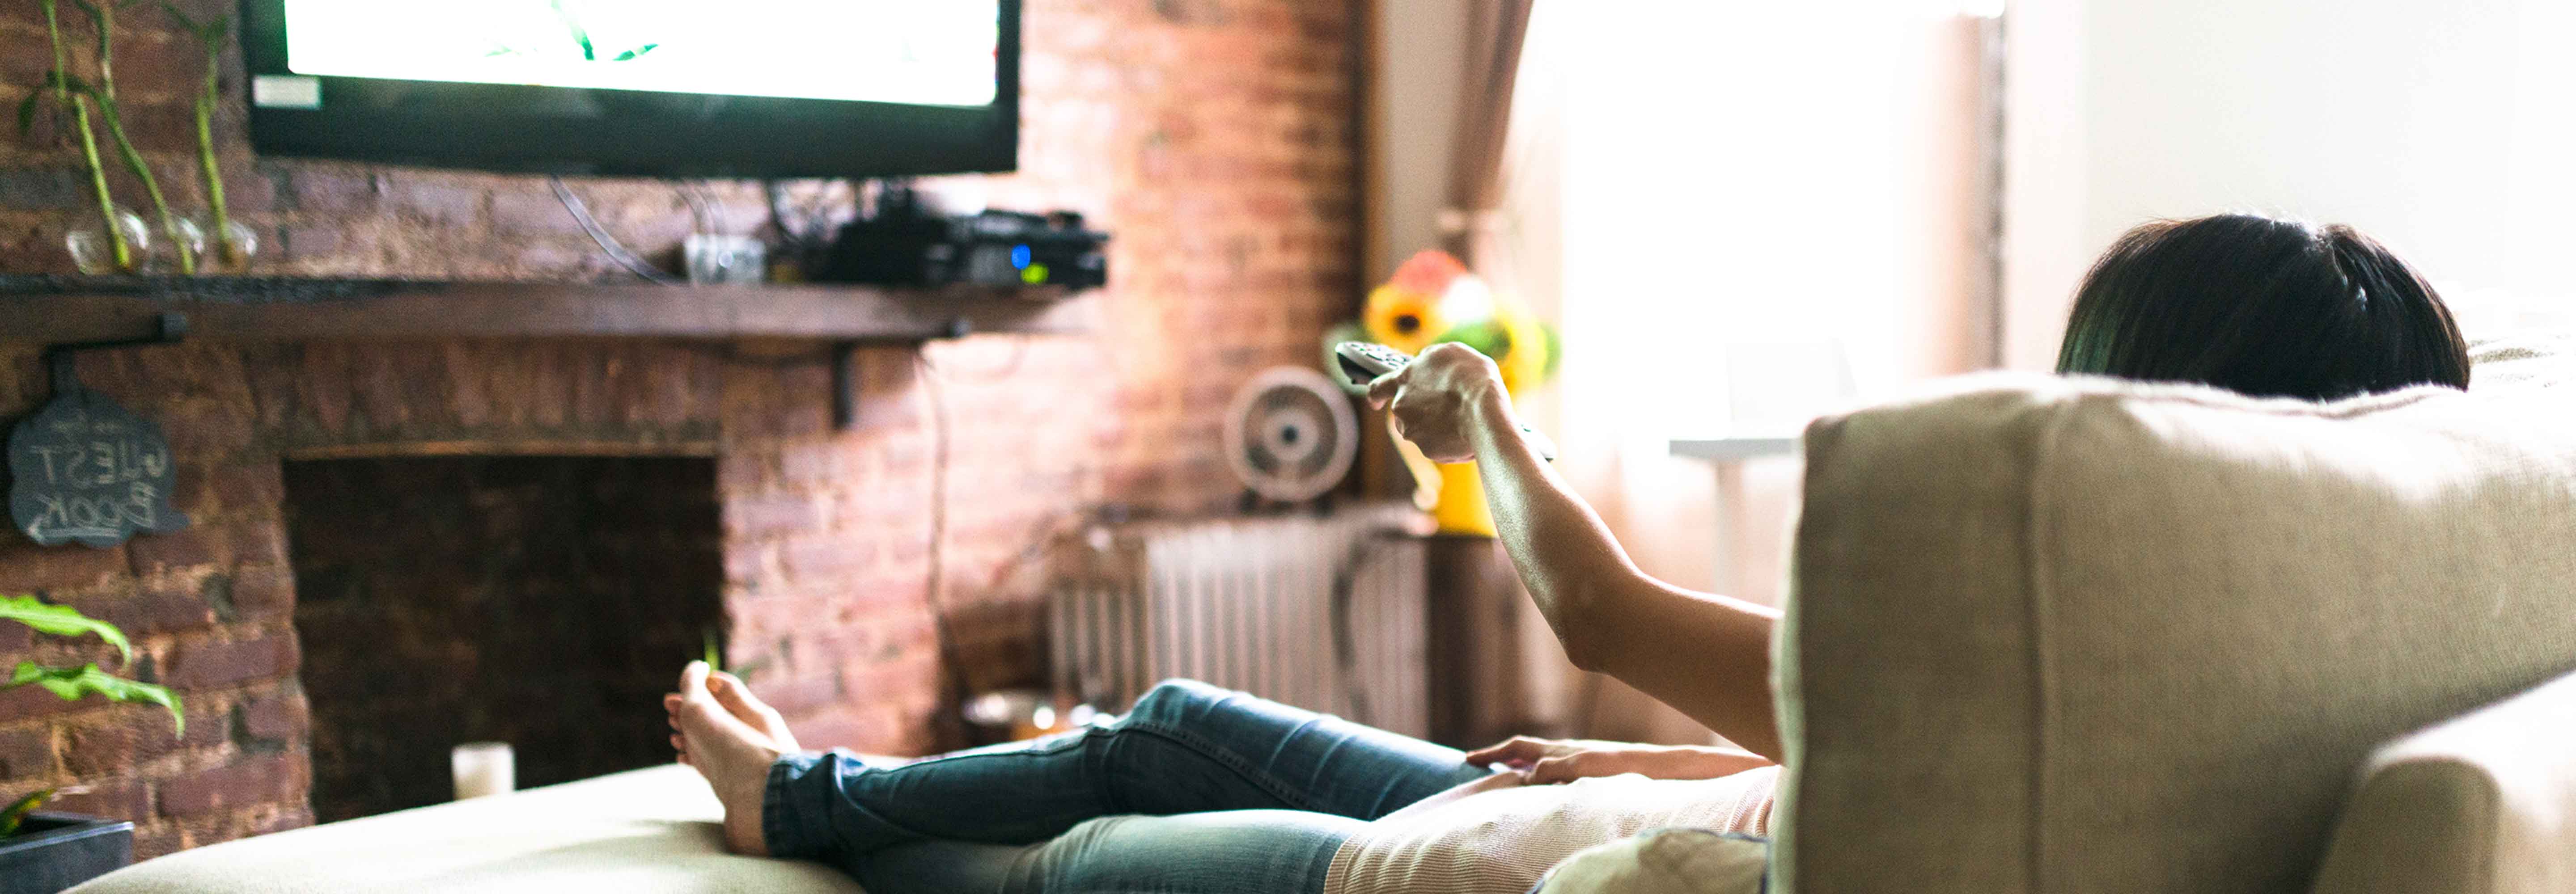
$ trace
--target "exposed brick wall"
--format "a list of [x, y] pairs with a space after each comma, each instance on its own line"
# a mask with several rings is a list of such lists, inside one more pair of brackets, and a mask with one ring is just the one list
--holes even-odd
[[[0, 592], [32, 592], [100, 614], [136, 633], [138, 674], [180, 686], [192, 721], [180, 742], [148, 708], [60, 702], [38, 691], [0, 693], [0, 796], [59, 782], [91, 785], [67, 807], [137, 820], [143, 856], [309, 823], [307, 720], [281, 501], [281, 456], [421, 449], [420, 444], [717, 454], [730, 655], [811, 742], [902, 753], [937, 746], [940, 662], [925, 594], [935, 551], [966, 672], [980, 686], [1035, 678], [1033, 556], [1049, 528], [1085, 511], [1201, 512], [1231, 505], [1236, 490], [1217, 453], [1217, 419], [1231, 390], [1265, 365], [1312, 362], [1317, 337], [1354, 302], [1353, 26], [1345, 4], [1289, 0], [1030, 0], [1021, 173], [987, 179], [997, 207], [1079, 209], [1116, 232], [1102, 333], [1089, 337], [993, 338], [864, 352], [859, 429], [829, 430], [828, 371], [809, 345], [538, 342], [256, 346], [199, 344], [92, 355], [84, 379], [170, 430], [193, 529], [108, 550], [39, 547], [0, 534]], [[249, 158], [232, 108], [219, 125], [236, 210], [268, 238], [261, 269], [275, 273], [583, 279], [607, 269], [537, 179]], [[59, 234], [82, 213], [65, 154], [41, 134], [0, 144], [0, 270], [68, 270]], [[169, 190], [194, 206], [181, 95], [190, 72], [174, 36], [143, 32], [120, 43], [122, 93]], [[607, 225], [649, 256], [665, 256], [689, 223], [683, 203], [662, 183], [577, 181]], [[0, 82], [22, 90], [41, 77], [46, 49], [30, 3], [0, 5]], [[33, 345], [0, 345], [0, 416], [32, 410], [45, 392]], [[41, 642], [0, 626], [0, 660], [98, 658], [98, 649]], [[928, 524], [936, 459], [948, 461], [946, 535], [934, 552]], [[731, 221], [757, 219], [755, 193], [740, 184], [717, 188]]]

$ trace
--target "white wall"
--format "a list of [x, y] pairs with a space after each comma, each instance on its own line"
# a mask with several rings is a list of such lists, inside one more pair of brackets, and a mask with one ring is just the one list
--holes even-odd
[[2351, 224], [2389, 244], [2430, 276], [2476, 334], [2516, 306], [2557, 314], [2575, 289], [2562, 262], [2576, 230], [2576, 57], [2566, 46], [2576, 34], [2576, 4], [2563, 0], [2017, 0], [2008, 17], [2005, 255], [2007, 361], [2018, 368], [2051, 366], [2071, 292], [2090, 260], [2122, 231], [2145, 220], [2233, 211], [2278, 213]]
[[1367, 201], [1369, 235], [1364, 250], [1363, 283], [1380, 283], [1405, 259], [1420, 250], [1440, 247], [1439, 212], [1446, 206], [1450, 159], [1464, 68], [1466, 4], [1463, 0], [1378, 0], [1374, 3], [1367, 117], [1369, 147]]

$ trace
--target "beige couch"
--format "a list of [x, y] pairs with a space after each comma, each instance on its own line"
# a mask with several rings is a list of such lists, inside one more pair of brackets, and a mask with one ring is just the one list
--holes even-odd
[[[2564, 869], [2575, 839], [2576, 725], [2565, 721], [2576, 692], [2561, 686], [2494, 708], [2480, 728], [2511, 728], [2493, 717], [2549, 717], [2555, 734], [2520, 743], [2460, 734], [2433, 746], [2391, 741], [2519, 693], [2576, 668], [2576, 391], [2563, 354], [2529, 345], [2486, 345], [2469, 395], [2432, 387], [2327, 405], [2248, 400], [2206, 389], [2014, 378], [1968, 381], [1954, 394], [1831, 418], [1812, 427], [1780, 686], [1790, 756], [1774, 858], [1775, 892], [2234, 893], [2378, 891], [2576, 891]], [[2372, 782], [2338, 833], [2364, 766], [2427, 777]], [[2435, 866], [2459, 884], [2427, 889], [2386, 866]], [[2405, 793], [2440, 795], [2414, 810]]]
[[848, 876], [818, 863], [737, 857], [722, 852], [718, 822], [722, 809], [694, 770], [675, 764], [506, 795], [379, 815], [195, 849], [137, 864], [72, 889], [79, 894], [200, 894], [204, 892], [260, 892], [264, 894], [361, 894], [448, 891], [542, 894], [597, 892], [636, 894], [862, 894]]
[[[2253, 401], [2203, 389], [2008, 376], [1964, 380], [1949, 394], [1837, 416], [1813, 427], [1780, 684], [1790, 757], [1772, 864], [1774, 894], [2576, 893], [2576, 682], [2533, 688], [2576, 667], [2576, 385], [2563, 350], [2488, 345], [2470, 395], [2430, 388], [2330, 405]], [[94, 882], [83, 894], [206, 890], [341, 891], [396, 890], [853, 891], [854, 885], [818, 865], [728, 858], [715, 850], [713, 803], [686, 769], [667, 767], [497, 799], [326, 826], [179, 854]], [[1560, 872], [1552, 891], [1746, 891], [1759, 871], [1759, 847], [1679, 833], [1602, 849]]]

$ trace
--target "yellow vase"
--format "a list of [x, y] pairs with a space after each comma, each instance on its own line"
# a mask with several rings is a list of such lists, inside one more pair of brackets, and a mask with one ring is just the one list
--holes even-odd
[[1487, 505], [1476, 463], [1439, 464], [1440, 489], [1431, 512], [1441, 533], [1495, 536], [1495, 525]]

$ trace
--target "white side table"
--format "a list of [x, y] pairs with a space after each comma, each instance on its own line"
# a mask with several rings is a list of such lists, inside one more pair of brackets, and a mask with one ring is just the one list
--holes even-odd
[[1716, 501], [1714, 571], [1719, 592], [1730, 594], [1739, 588], [1734, 537], [1742, 487], [1742, 464], [1749, 460], [1769, 457], [1798, 455], [1801, 439], [1791, 436], [1675, 440], [1669, 442], [1669, 455], [1703, 460], [1711, 464], [1716, 475]]

